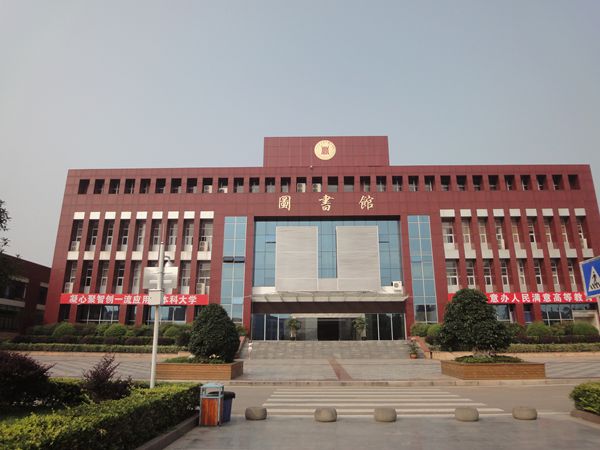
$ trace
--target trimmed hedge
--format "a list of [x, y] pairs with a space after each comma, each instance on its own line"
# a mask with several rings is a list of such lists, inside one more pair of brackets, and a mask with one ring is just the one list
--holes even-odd
[[600, 352], [600, 343], [574, 343], [572, 344], [511, 344], [507, 351], [511, 353], [525, 353], [548, 352]]
[[199, 386], [179, 385], [160, 385], [154, 389], [135, 389], [130, 396], [119, 400], [106, 401], [98, 404], [88, 404], [47, 415], [32, 415], [8, 424], [0, 424], [0, 440], [6, 448], [59, 450], [84, 448], [88, 450], [123, 449], [134, 449], [194, 414], [194, 409], [198, 402]]
[[425, 337], [427, 336], [427, 332], [430, 325], [431, 324], [415, 322], [411, 327], [410, 330], [410, 335], [413, 336]]
[[555, 336], [543, 336], [539, 337], [535, 336], [520, 336], [513, 338], [512, 343], [530, 344], [559, 344], [582, 343], [587, 343], [600, 342], [600, 336], [568, 335]]
[[570, 398], [574, 400], [576, 409], [590, 412], [595, 414], [600, 415], [600, 382], [589, 382], [576, 386], [570, 394]]
[[[114, 353], [152, 353], [152, 345], [104, 345], [82, 344], [72, 344], [50, 343], [46, 344], [40, 343], [18, 343], [2, 342], [0, 345], [0, 350], [27, 351], [43, 351], [66, 352], [91, 352]], [[170, 345], [158, 345], [158, 353], [176, 353], [185, 349], [178, 346]]]
[[[10, 342], [17, 343], [57, 343], [80, 344], [94, 344], [117, 345], [151, 345], [153, 338], [146, 336], [128, 337], [130, 336], [96, 336], [92, 335], [78, 336], [63, 336], [59, 337], [49, 336], [27, 335], [20, 335], [14, 337]], [[158, 345], [175, 345], [178, 340], [168, 337], [158, 337]]]

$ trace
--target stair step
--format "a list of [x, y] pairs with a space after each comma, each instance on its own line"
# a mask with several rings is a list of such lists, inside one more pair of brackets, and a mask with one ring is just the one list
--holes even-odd
[[332, 357], [339, 359], [404, 359], [410, 357], [406, 341], [280, 341], [254, 341], [250, 353], [246, 347], [242, 356], [254, 359], [316, 359]]

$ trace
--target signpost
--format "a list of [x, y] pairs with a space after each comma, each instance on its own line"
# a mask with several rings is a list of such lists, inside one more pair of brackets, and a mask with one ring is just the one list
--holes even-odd
[[597, 257], [580, 262], [580, 267], [585, 293], [588, 298], [596, 297], [600, 297], [600, 257]]
[[159, 252], [159, 264], [157, 268], [153, 267], [148, 267], [144, 269], [144, 283], [143, 288], [149, 290], [150, 299], [149, 304], [154, 307], [154, 322], [151, 367], [150, 388], [155, 388], [158, 338], [160, 317], [160, 306], [163, 302], [164, 292], [164, 285], [168, 286], [168, 289], [172, 289], [177, 284], [177, 267], [172, 267], [169, 260], [165, 265], [164, 242], [161, 242]]

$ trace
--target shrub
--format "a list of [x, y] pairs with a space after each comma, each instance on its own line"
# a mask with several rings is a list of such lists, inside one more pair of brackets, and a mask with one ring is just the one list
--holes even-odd
[[585, 322], [579, 321], [575, 321], [572, 325], [572, 334], [579, 336], [598, 336], [598, 330], [592, 324]]
[[100, 336], [85, 336], [81, 338], [80, 343], [83, 344], [103, 344], [104, 340], [104, 338]]
[[199, 316], [195, 319], [192, 330], [190, 340], [189, 349], [191, 353], [198, 357], [207, 359], [213, 355], [217, 355], [226, 362], [232, 362], [239, 346], [239, 339], [234, 322], [229, 317], [224, 309], [219, 304], [209, 304], [201, 310]]
[[415, 323], [410, 327], [410, 332], [411, 336], [418, 336], [423, 337], [427, 336], [427, 332], [430, 325], [425, 323]]
[[119, 345], [123, 344], [124, 340], [124, 338], [116, 336], [106, 336], [102, 338], [102, 343], [106, 345]]
[[574, 400], [576, 409], [587, 411], [595, 414], [600, 415], [600, 382], [589, 382], [576, 386], [570, 394], [570, 398]]
[[125, 335], [127, 331], [127, 329], [124, 325], [117, 323], [112, 323], [104, 332], [104, 336], [107, 337], [121, 337]]
[[84, 392], [80, 380], [61, 378], [51, 378], [49, 381], [48, 389], [43, 398], [38, 399], [43, 406], [54, 408], [63, 408], [69, 406], [74, 406], [88, 402], [88, 398]]
[[80, 338], [78, 336], [70, 335], [66, 335], [62, 336], [59, 336], [56, 340], [56, 342], [61, 343], [75, 344], [80, 342]]
[[[565, 324], [559, 323], [553, 323], [549, 328], [552, 336], [561, 337], [566, 335], [567, 334], [572, 334], [571, 332], [567, 333], [567, 328]], [[569, 327], [569, 331], [573, 328]]]
[[124, 342], [125, 345], [150, 345], [152, 340], [151, 338], [145, 337], [126, 337], [125, 341]]
[[538, 352], [596, 352], [600, 351], [600, 343], [574, 343], [570, 344], [511, 344], [508, 351], [512, 353], [529, 352], [533, 353]]
[[109, 328], [111, 324], [107, 323], [100, 323], [96, 328], [96, 335], [100, 336], [104, 336], [105, 331]]
[[96, 332], [96, 325], [91, 323], [87, 324], [75, 323], [77, 324], [74, 324], [76, 330], [76, 334], [79, 336], [83, 336], [94, 335]]
[[41, 365], [31, 357], [14, 352], [0, 351], [0, 404], [11, 405], [27, 405], [32, 403], [46, 392], [48, 388], [49, 379], [48, 372], [52, 366]]
[[522, 325], [518, 323], [505, 322], [504, 324], [510, 337], [513, 342], [516, 338], [521, 336], [525, 336], [525, 327]]
[[71, 336], [75, 335], [76, 331], [75, 326], [72, 324], [68, 322], [62, 322], [55, 328], [52, 334], [53, 336], [58, 338], [59, 337], [69, 335], [67, 336]]
[[455, 294], [451, 302], [446, 305], [444, 321], [438, 339], [443, 350], [472, 350], [476, 356], [483, 354], [491, 354], [506, 349], [510, 343], [510, 337], [505, 326], [496, 319], [496, 312], [492, 305], [487, 304], [487, 298], [482, 292], [471, 289], [462, 289]]
[[189, 328], [182, 331], [182, 332], [177, 338], [175, 342], [176, 344], [183, 347], [187, 347], [189, 344], [190, 339], [191, 335], [191, 328]]
[[469, 355], [467, 356], [459, 357], [454, 360], [458, 362], [469, 363], [521, 363], [524, 361], [521, 359], [516, 357], [500, 355], [488, 356], [479, 356]]
[[124, 380], [119, 377], [115, 377], [119, 363], [115, 363], [115, 355], [104, 355], [102, 359], [88, 371], [82, 374], [83, 380], [82, 387], [88, 394], [93, 401], [98, 402], [105, 400], [114, 400], [122, 398], [130, 394], [132, 383], [131, 377]]
[[427, 337], [429, 338], [435, 342], [439, 336], [439, 334], [441, 330], [441, 324], [432, 324], [428, 327], [427, 332]]
[[247, 336], [248, 332], [245, 327], [241, 324], [236, 324], [236, 330], [238, 334], [238, 336]]
[[[153, 348], [149, 345], [134, 346], [120, 345], [85, 344], [35, 343], [0, 343], [0, 350], [33, 351], [71, 352], [87, 352], [120, 353], [151, 353]], [[182, 349], [180, 347], [171, 345], [158, 345], [158, 353], [176, 353]]]
[[53, 324], [38, 325], [28, 328], [26, 332], [27, 335], [50, 336], [58, 325], [58, 322]]
[[526, 332], [527, 336], [535, 336], [539, 337], [548, 336], [552, 335], [552, 331], [547, 325], [540, 321], [536, 321], [528, 325]]
[[198, 401], [199, 392], [197, 386], [168, 384], [151, 389], [135, 389], [130, 396], [119, 400], [113, 400], [95, 404], [88, 404], [46, 415], [32, 415], [8, 424], [0, 424], [0, 434], [3, 440], [2, 445], [7, 448], [60, 450], [69, 449], [101, 450], [108, 449], [134, 449], [189, 417], [195, 414], [194, 409]]
[[183, 332], [184, 328], [183, 326], [173, 325], [172, 325], [167, 328], [166, 327], [162, 335], [164, 337], [175, 339]]

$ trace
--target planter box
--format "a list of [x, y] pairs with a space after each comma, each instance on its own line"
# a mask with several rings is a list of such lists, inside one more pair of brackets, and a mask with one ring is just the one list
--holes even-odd
[[441, 361], [442, 374], [466, 380], [487, 380], [512, 379], [516, 380], [525, 379], [545, 379], [545, 363], [464, 363], [453, 361]]
[[243, 361], [234, 361], [236, 362], [225, 364], [207, 364], [185, 363], [158, 363], [156, 373], [157, 379], [162, 380], [192, 381], [219, 380], [230, 380], [243, 375]]

